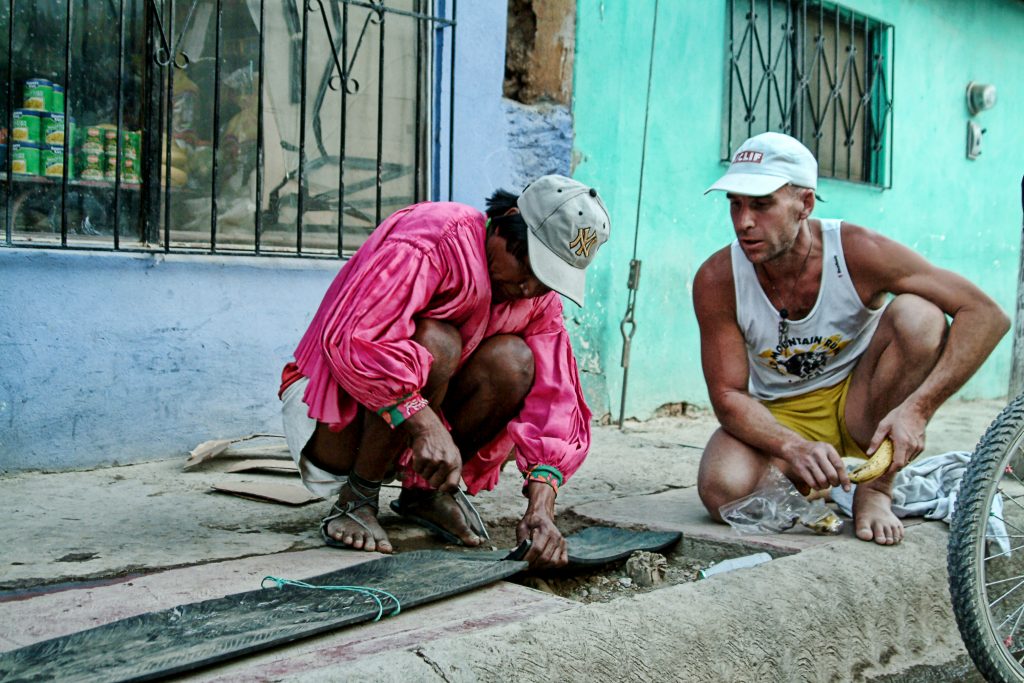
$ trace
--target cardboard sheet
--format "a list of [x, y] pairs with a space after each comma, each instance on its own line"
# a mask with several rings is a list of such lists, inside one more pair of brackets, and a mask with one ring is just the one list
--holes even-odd
[[256, 482], [223, 482], [212, 486], [217, 491], [255, 500], [295, 506], [306, 504], [323, 499], [299, 485]]

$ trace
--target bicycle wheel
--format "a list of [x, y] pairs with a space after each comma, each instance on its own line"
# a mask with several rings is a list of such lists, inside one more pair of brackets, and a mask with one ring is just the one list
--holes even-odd
[[976, 666], [988, 681], [1011, 682], [1024, 680], [1024, 546], [1020, 543], [1024, 535], [1024, 398], [1024, 393], [1009, 404], [991, 424], [980, 441], [963, 478], [950, 531], [947, 559], [952, 606], [963, 641]]

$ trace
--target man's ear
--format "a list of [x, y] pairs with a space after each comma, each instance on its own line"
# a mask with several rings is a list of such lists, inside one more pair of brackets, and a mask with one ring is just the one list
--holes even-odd
[[808, 188], [803, 190], [802, 195], [802, 208], [800, 214], [800, 220], [805, 220], [812, 214], [816, 202], [815, 191]]
[[512, 215], [519, 214], [520, 212], [518, 208], [519, 207], [512, 207], [503, 214], [504, 215]]

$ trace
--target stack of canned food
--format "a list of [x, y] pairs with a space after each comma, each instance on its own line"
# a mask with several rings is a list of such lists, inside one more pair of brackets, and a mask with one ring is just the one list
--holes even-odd
[[[64, 88], [41, 77], [25, 81], [23, 107], [13, 111], [12, 146], [12, 170], [16, 174], [63, 178], [65, 160], [69, 161], [68, 177], [94, 181], [115, 182], [120, 158], [122, 183], [140, 183], [141, 132], [123, 130], [119, 155], [117, 126], [113, 124], [102, 124], [84, 127], [84, 139], [78, 140], [75, 118], [67, 117], [68, 140], [65, 138]], [[81, 144], [80, 170], [75, 168], [75, 155], [65, 150], [74, 150], [79, 140]], [[0, 152], [6, 160], [6, 149], [0, 139]]]
[[[68, 176], [74, 178], [73, 157], [65, 151], [74, 141], [75, 122], [72, 117], [65, 121], [64, 104], [64, 90], [62, 86], [42, 78], [33, 78], [25, 82], [23, 108], [14, 110], [11, 135], [12, 153], [12, 171], [18, 174], [63, 177], [65, 160], [69, 163]], [[69, 139], [65, 141], [65, 129]]]
[[[82, 179], [114, 181], [117, 176], [118, 153], [117, 136], [117, 127], [111, 123], [85, 127], [85, 136], [82, 146]], [[136, 184], [140, 182], [139, 165], [141, 154], [141, 132], [124, 130], [122, 134], [120, 153], [121, 169], [121, 182]]]

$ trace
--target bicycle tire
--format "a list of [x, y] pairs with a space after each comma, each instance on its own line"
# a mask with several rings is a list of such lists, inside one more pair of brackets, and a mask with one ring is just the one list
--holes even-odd
[[[990, 587], [1006, 580], [987, 577], [992, 560], [1009, 562], [1012, 555], [989, 555], [992, 544], [987, 535], [989, 517], [995, 495], [1003, 485], [1005, 473], [1020, 481], [1008, 466], [1010, 459], [1024, 448], [1024, 393], [1007, 405], [990, 425], [979, 442], [963, 477], [951, 525], [947, 553], [947, 565], [952, 606], [965, 647], [980, 672], [989, 682], [1010, 683], [1024, 681], [1024, 631], [1017, 643], [1015, 622], [1008, 635], [1001, 635], [999, 629], [1005, 621], [998, 625], [990, 605]], [[1024, 549], [1018, 549], [1017, 558], [1012, 561], [1024, 566]], [[1024, 595], [1019, 610], [1017, 622], [1024, 613]], [[1011, 589], [994, 601], [998, 603], [1015, 590]]]

